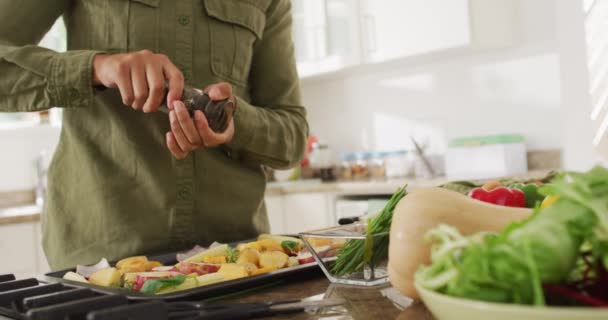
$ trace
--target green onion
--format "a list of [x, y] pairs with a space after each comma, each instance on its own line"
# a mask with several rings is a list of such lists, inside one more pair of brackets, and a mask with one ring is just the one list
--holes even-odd
[[375, 234], [389, 232], [395, 207], [399, 202], [407, 193], [405, 185], [403, 188], [399, 188], [393, 195], [381, 212], [375, 218], [368, 222], [366, 240], [356, 239], [347, 241], [344, 246], [338, 253], [338, 257], [332, 268], [332, 272], [339, 277], [363, 270], [365, 265], [375, 266], [388, 257], [388, 252], [389, 236], [385, 235], [373, 239]]

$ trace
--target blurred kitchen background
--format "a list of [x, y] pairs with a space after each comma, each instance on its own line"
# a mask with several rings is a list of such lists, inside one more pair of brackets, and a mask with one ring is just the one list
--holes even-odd
[[[407, 183], [411, 188], [436, 185], [452, 179], [484, 179], [505, 176], [541, 176], [554, 169], [585, 169], [606, 159], [608, 148], [606, 133], [608, 124], [608, 1], [590, 0], [293, 0], [294, 40], [303, 94], [311, 130], [307, 159], [294, 170], [270, 172], [266, 201], [273, 233], [291, 233], [333, 225], [343, 220], [375, 212], [397, 187]], [[40, 114], [0, 114], [0, 149], [3, 155], [0, 170], [0, 253], [10, 265], [2, 267], [21, 276], [48, 270], [40, 246], [40, 206], [44, 197], [46, 169], [54, 151], [61, 127], [61, 110], [54, 109]], [[58, 51], [65, 50], [65, 30], [60, 19], [40, 44]]]

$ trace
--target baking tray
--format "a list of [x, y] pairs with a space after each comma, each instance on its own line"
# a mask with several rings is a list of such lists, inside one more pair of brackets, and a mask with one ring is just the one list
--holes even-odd
[[[71, 287], [75, 287], [88, 288], [96, 292], [103, 294], [118, 294], [125, 295], [129, 300], [136, 301], [141, 301], [162, 300], [166, 301], [201, 300], [213, 300], [229, 296], [238, 295], [260, 290], [267, 287], [279, 285], [283, 283], [291, 283], [301, 281], [322, 275], [321, 270], [315, 261], [307, 264], [290, 267], [262, 274], [208, 285], [186, 290], [160, 295], [150, 295], [118, 288], [111, 288], [105, 287], [63, 279], [63, 275], [70, 271], [76, 271], [74, 268], [51, 272], [39, 277], [40, 282], [53, 283], [62, 283]], [[177, 264], [176, 256], [177, 252], [164, 254], [154, 255], [147, 255], [148, 259], [158, 261], [166, 265]], [[233, 247], [240, 243], [254, 241], [256, 240], [249, 240], [228, 244]], [[115, 266], [115, 261], [110, 263]]]

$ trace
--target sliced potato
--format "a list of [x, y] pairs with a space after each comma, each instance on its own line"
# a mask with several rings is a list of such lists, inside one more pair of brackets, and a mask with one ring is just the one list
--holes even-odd
[[218, 272], [224, 276], [224, 280], [231, 280], [245, 277], [249, 275], [245, 267], [245, 266], [232, 263], [226, 263], [221, 266]]
[[184, 262], [203, 262], [203, 259], [206, 257], [220, 256], [224, 255], [225, 256], [228, 245], [224, 244], [220, 245], [218, 245], [212, 248], [199, 253], [191, 257], [184, 260]]
[[312, 247], [317, 247], [330, 246], [332, 243], [332, 239], [324, 238], [314, 238], [310, 237], [312, 238], [307, 238], [307, 240]]
[[139, 263], [144, 263], [144, 264], [148, 262], [148, 260], [146, 256], [134, 256], [132, 257], [124, 258], [116, 263], [116, 268], [118, 269], [122, 269], [124, 265]]
[[108, 287], [120, 287], [122, 282], [122, 274], [115, 268], [108, 268], [102, 269], [92, 274], [89, 279], [89, 282], [96, 285]]
[[222, 274], [215, 272], [217, 273], [212, 273], [199, 276], [196, 278], [198, 282], [198, 286], [210, 285], [211, 284], [223, 281], [225, 280], [225, 276]]
[[297, 257], [289, 257], [288, 260], [287, 267], [290, 267], [295, 266], [300, 264]]
[[254, 241], [256, 242], [242, 243], [237, 245], [237, 250], [242, 251], [248, 248], [251, 248], [256, 250], [259, 252], [263, 250], [262, 246], [261, 245], [258, 241]]
[[164, 288], [160, 290], [156, 293], [157, 295], [170, 293], [195, 288], [198, 286], [198, 281], [196, 277], [190, 277], [185, 279], [183, 283], [177, 286]]
[[238, 258], [236, 262], [238, 264], [250, 263], [256, 265], [256, 267], [259, 263], [259, 251], [255, 249], [251, 248], [245, 248], [245, 249], [239, 252], [239, 254]]
[[148, 271], [147, 268], [149, 262], [146, 259], [145, 261], [141, 260], [134, 260], [123, 263], [120, 268], [119, 266], [117, 269], [123, 273], [127, 273], [142, 272]]
[[289, 256], [281, 251], [268, 251], [260, 254], [259, 264], [261, 268], [271, 267], [275, 267], [279, 269], [287, 266]]
[[258, 269], [252, 272], [251, 275], [252, 276], [261, 274], [266, 273], [280, 269], [275, 266], [268, 266], [270, 267], [266, 267]]
[[144, 271], [152, 271], [152, 269], [163, 266], [163, 264], [158, 261], [148, 261], [148, 263], [146, 265], [146, 270]]
[[71, 271], [64, 274], [63, 279], [73, 281], [85, 283], [86, 283], [90, 282], [83, 276], [77, 273]]
[[176, 272], [162, 271], [152, 271], [150, 272], [145, 272], [125, 273], [123, 276], [123, 281], [126, 283], [131, 283], [135, 282], [137, 277], [154, 278], [167, 278], [172, 276], [176, 274]]
[[224, 255], [220, 256], [211, 256], [203, 257], [202, 263], [218, 264], [223, 264], [227, 262], [227, 257]]
[[258, 266], [252, 263], [247, 262], [243, 263], [238, 263], [238, 262], [236, 263], [245, 267], [245, 269], [250, 276], [254, 271], [258, 270]]
[[265, 239], [263, 240], [259, 240], [258, 242], [262, 248], [262, 251], [283, 251], [283, 247], [281, 246], [281, 242], [278, 241], [274, 239]]

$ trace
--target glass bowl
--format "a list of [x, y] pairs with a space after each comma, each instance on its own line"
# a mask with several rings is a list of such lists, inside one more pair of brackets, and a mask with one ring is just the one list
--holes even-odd
[[[389, 232], [367, 234], [367, 224], [358, 223], [308, 232], [299, 233], [307, 249], [301, 255], [305, 260], [308, 253], [317, 262], [328, 279], [333, 283], [363, 286], [375, 286], [384, 284], [388, 282], [387, 261]], [[357, 252], [355, 255], [348, 255], [347, 252]], [[344, 268], [345, 264], [351, 267]]]

